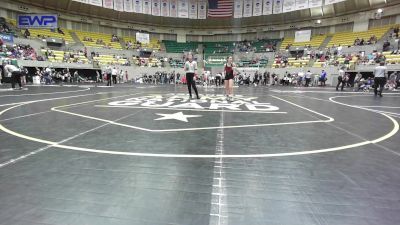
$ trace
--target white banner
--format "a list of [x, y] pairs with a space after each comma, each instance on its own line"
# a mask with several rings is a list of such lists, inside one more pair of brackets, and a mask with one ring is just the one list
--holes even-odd
[[79, 2], [87, 4], [88, 2], [88, 0], [71, 0], [74, 1]]
[[311, 38], [311, 30], [302, 30], [300, 31], [296, 31], [295, 34], [295, 42], [309, 42]]
[[264, 0], [263, 7], [263, 15], [271, 15], [273, 12], [273, 0]]
[[113, 0], [103, 0], [103, 7], [106, 8], [113, 9]]
[[189, 5], [187, 0], [178, 0], [178, 17], [181, 18], [188, 18], [189, 16], [189, 11], [188, 13], [189, 7], [188, 5]]
[[273, 14], [278, 14], [282, 13], [282, 6], [283, 0], [274, 0], [273, 7]]
[[251, 17], [252, 15], [252, 8], [253, 8], [252, 6], [253, 0], [244, 0], [244, 4], [243, 17]]
[[260, 0], [254, 0], [253, 5], [253, 16], [261, 16], [262, 14], [262, 8], [263, 10], [262, 2], [264, 1]]
[[333, 4], [336, 3], [346, 1], [344, 0], [325, 0], [325, 5]]
[[296, 0], [295, 9], [296, 10], [300, 10], [309, 8], [308, 3], [309, 5], [309, 1], [307, 0]]
[[198, 0], [198, 19], [206, 19], [207, 15], [207, 11], [206, 8], [207, 4], [206, 0]]
[[178, 7], [177, 0], [170, 0], [170, 17], [178, 17]]
[[160, 4], [160, 0], [152, 0], [152, 15], [155, 16], [160, 16], [161, 13], [160, 12], [161, 9]]
[[161, 0], [161, 16], [165, 17], [169, 17], [169, 0]]
[[127, 12], [134, 12], [133, 4], [133, 0], [124, 0], [124, 11]]
[[242, 18], [243, 16], [243, 0], [235, 0], [234, 3], [234, 18]]
[[309, 0], [309, 8], [320, 7], [322, 6], [322, 0]]
[[133, 0], [134, 4], [133, 9], [135, 13], [143, 13], [143, 11], [142, 0]]
[[189, 3], [189, 19], [197, 19], [197, 0], [190, 0]]
[[143, 13], [146, 14], [151, 14], [151, 0], [143, 0]]
[[290, 12], [295, 10], [295, 0], [284, 0], [283, 3], [283, 12]]
[[89, 2], [89, 4], [102, 7], [103, 5], [102, 4], [102, 0], [89, 0], [88, 4]]
[[143, 33], [137, 32], [136, 35], [136, 40], [140, 42], [141, 43], [145, 44], [149, 44], [150, 42], [150, 37], [148, 33]]
[[124, 5], [123, 1], [125, 0], [114, 0], [114, 10], [119, 11], [124, 11], [124, 8], [123, 3]]

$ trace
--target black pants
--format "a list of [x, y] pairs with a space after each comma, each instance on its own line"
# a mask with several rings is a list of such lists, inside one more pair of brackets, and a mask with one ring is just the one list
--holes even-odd
[[15, 72], [12, 72], [11, 80], [12, 88], [15, 88], [15, 83], [19, 83], [18, 84], [20, 88], [22, 87], [21, 80], [21, 74], [22, 76], [21, 72], [17, 71], [13, 71]]
[[117, 84], [117, 75], [112, 75], [113, 84]]
[[305, 78], [306, 82], [305, 86], [308, 87], [311, 81], [311, 78]]
[[336, 90], [339, 90], [339, 86], [341, 85], [341, 91], [343, 91], [344, 87], [346, 82], [344, 81], [342, 77], [338, 77], [338, 83], [336, 87]]
[[216, 76], [216, 86], [221, 86], [221, 76]]
[[374, 92], [376, 96], [378, 93], [377, 87], [378, 88], [379, 86], [379, 93], [381, 96], [384, 88], [385, 83], [386, 85], [386, 78], [384, 77], [375, 77], [374, 80]]
[[198, 94], [198, 93], [194, 79], [194, 73], [187, 73], [186, 76], [187, 84], [190, 97], [192, 97], [191, 87], [192, 88], [193, 86], [194, 91], [195, 91], [197, 99], [199, 97]]
[[107, 74], [107, 86], [112, 86], [111, 79], [111, 74]]

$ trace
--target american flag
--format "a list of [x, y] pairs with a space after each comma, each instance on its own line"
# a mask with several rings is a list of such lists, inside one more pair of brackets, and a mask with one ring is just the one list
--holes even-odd
[[215, 18], [232, 17], [233, 15], [233, 8], [234, 4], [233, 0], [209, 0], [208, 3], [209, 1], [208, 17]]

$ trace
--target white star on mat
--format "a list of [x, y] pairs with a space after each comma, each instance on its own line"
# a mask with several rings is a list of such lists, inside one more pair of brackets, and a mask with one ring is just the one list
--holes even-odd
[[190, 118], [201, 117], [201, 115], [185, 115], [181, 112], [176, 112], [178, 113], [168, 114], [158, 114], [158, 113], [156, 114], [163, 117], [154, 120], [176, 120], [186, 122], [188, 122], [188, 119], [186, 118]]

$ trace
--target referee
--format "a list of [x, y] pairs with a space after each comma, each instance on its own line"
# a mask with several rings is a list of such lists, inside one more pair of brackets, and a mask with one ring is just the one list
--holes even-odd
[[15, 86], [16, 82], [19, 86], [20, 91], [22, 89], [21, 78], [22, 74], [20, 70], [17, 66], [10, 64], [8, 64], [4, 66], [4, 70], [6, 75], [11, 78], [12, 89], [15, 89]]
[[[387, 71], [387, 67], [386, 67], [384, 62], [382, 61], [379, 66], [375, 67], [374, 72], [374, 92], [375, 96], [377, 96], [379, 92], [379, 96], [382, 97], [382, 91], [383, 93], [384, 86], [386, 83], [386, 77], [385, 75]], [[378, 92], [378, 88], [379, 86], [379, 90]]]

